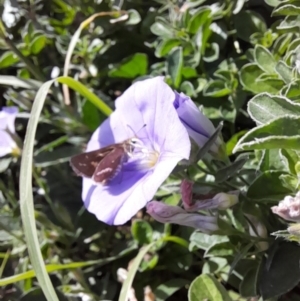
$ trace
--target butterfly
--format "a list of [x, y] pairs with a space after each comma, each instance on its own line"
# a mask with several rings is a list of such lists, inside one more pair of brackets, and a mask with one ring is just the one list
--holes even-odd
[[125, 160], [133, 154], [135, 147], [141, 147], [140, 140], [136, 138], [131, 138], [119, 143], [115, 143], [97, 150], [92, 151], [83, 153], [73, 156], [70, 160], [70, 164], [75, 173], [79, 176], [86, 178], [91, 178], [96, 184], [100, 184], [105, 185], [119, 172]]

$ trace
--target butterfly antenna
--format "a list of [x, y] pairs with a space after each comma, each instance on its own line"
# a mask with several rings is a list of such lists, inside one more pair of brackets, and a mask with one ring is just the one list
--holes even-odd
[[127, 125], [133, 133], [135, 137], [136, 136], [137, 136], [138, 133], [145, 127], [146, 127], [146, 124], [145, 124], [136, 132], [134, 131], [132, 127], [128, 124]]

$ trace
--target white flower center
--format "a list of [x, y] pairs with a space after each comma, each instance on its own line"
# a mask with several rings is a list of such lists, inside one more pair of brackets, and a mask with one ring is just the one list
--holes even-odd
[[159, 152], [155, 150], [147, 148], [144, 143], [140, 139], [136, 138], [132, 138], [129, 143], [132, 148], [127, 154], [128, 154], [128, 156], [136, 161], [138, 161], [138, 167], [142, 169], [148, 169], [153, 168], [156, 164], [159, 158]]

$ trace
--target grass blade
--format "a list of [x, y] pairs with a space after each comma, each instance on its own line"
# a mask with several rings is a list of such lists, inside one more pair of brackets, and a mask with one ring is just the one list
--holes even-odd
[[141, 249], [138, 254], [134, 260], [133, 265], [132, 263], [131, 267], [123, 284], [122, 287], [119, 297], [118, 301], [128, 301], [128, 295], [130, 290], [132, 286], [133, 280], [140, 264], [146, 254], [157, 242], [154, 242], [142, 248]]
[[21, 163], [20, 180], [20, 208], [23, 225], [29, 256], [38, 281], [48, 301], [59, 301], [51, 282], [45, 266], [40, 248], [35, 220], [34, 211], [32, 185], [32, 175], [33, 155], [33, 151], [36, 131], [40, 115], [49, 90], [54, 81], [54, 79], [43, 84], [38, 91], [34, 101], [26, 132]]
[[[95, 18], [103, 16], [117, 16], [117, 17], [121, 14], [127, 13], [123, 11], [113, 11], [111, 12], [102, 12], [96, 13], [91, 16], [82, 22], [72, 37], [69, 45], [68, 48], [64, 64], [64, 68], [63, 75], [65, 77], [67, 77], [72, 55], [81, 33], [84, 28], [94, 21]], [[67, 85], [63, 85], [63, 91], [65, 103], [66, 105], [70, 105], [70, 98], [69, 91]]]
[[[91, 266], [93, 265], [98, 267], [107, 264], [124, 256], [128, 255], [128, 253], [136, 249], [136, 246], [133, 246], [129, 248], [125, 250], [124, 250], [116, 256], [114, 256], [103, 259], [89, 261], [79, 262], [75, 262], [64, 264], [51, 264], [45, 265], [46, 270], [48, 273], [55, 272], [59, 270], [68, 269], [74, 269], [86, 267]], [[34, 270], [30, 270], [25, 272], [15, 275], [1, 279], [0, 280], [0, 286], [4, 286], [31, 278], [35, 277], [37, 275], [36, 274]]]
[[99, 98], [92, 92], [85, 87], [84, 85], [70, 77], [60, 77], [55, 80], [58, 82], [64, 84], [76, 91], [80, 94], [85, 97], [92, 103], [102, 112], [107, 116], [111, 114], [112, 113], [112, 109], [103, 101]]
[[5, 85], [12, 86], [20, 88], [31, 89], [37, 89], [41, 87], [42, 83], [42, 82], [36, 80], [28, 79], [24, 79], [16, 77], [17, 76], [0, 75], [0, 85]]

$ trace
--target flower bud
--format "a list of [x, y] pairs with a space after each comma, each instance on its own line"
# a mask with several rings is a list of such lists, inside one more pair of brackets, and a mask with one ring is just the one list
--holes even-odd
[[204, 200], [197, 200], [193, 205], [188, 208], [185, 208], [189, 211], [193, 211], [206, 210], [212, 209], [225, 210], [234, 205], [238, 202], [238, 199], [239, 191], [232, 191], [228, 193], [223, 193], [223, 192], [216, 194], [213, 198]]
[[217, 217], [213, 216], [205, 216], [195, 213], [188, 213], [183, 209], [177, 206], [173, 206], [167, 205], [161, 202], [156, 201], [152, 201], [147, 204], [147, 210], [148, 214], [152, 216], [156, 220], [162, 223], [172, 223], [181, 225], [195, 228], [200, 230], [206, 233], [211, 233], [218, 230]]
[[181, 183], [180, 190], [182, 198], [182, 201], [185, 208], [188, 207], [192, 206], [193, 202], [192, 200], [193, 196], [193, 194], [192, 190], [194, 182], [190, 181], [186, 179], [183, 179]]
[[291, 221], [300, 222], [300, 192], [298, 192], [295, 197], [290, 196], [286, 196], [283, 200], [279, 202], [278, 206], [275, 206], [271, 207], [272, 212], [278, 215], [284, 219], [287, 220]]
[[[197, 144], [200, 148], [203, 147], [208, 140], [213, 134], [215, 132], [215, 128], [212, 122], [201, 112], [190, 98], [184, 94], [176, 92], [176, 96], [175, 100], [173, 104], [182, 123], [185, 127], [189, 135]], [[226, 152], [223, 140], [221, 135], [215, 140], [215, 141], [210, 150], [210, 154], [216, 159], [222, 160], [226, 160], [227, 158]]]

